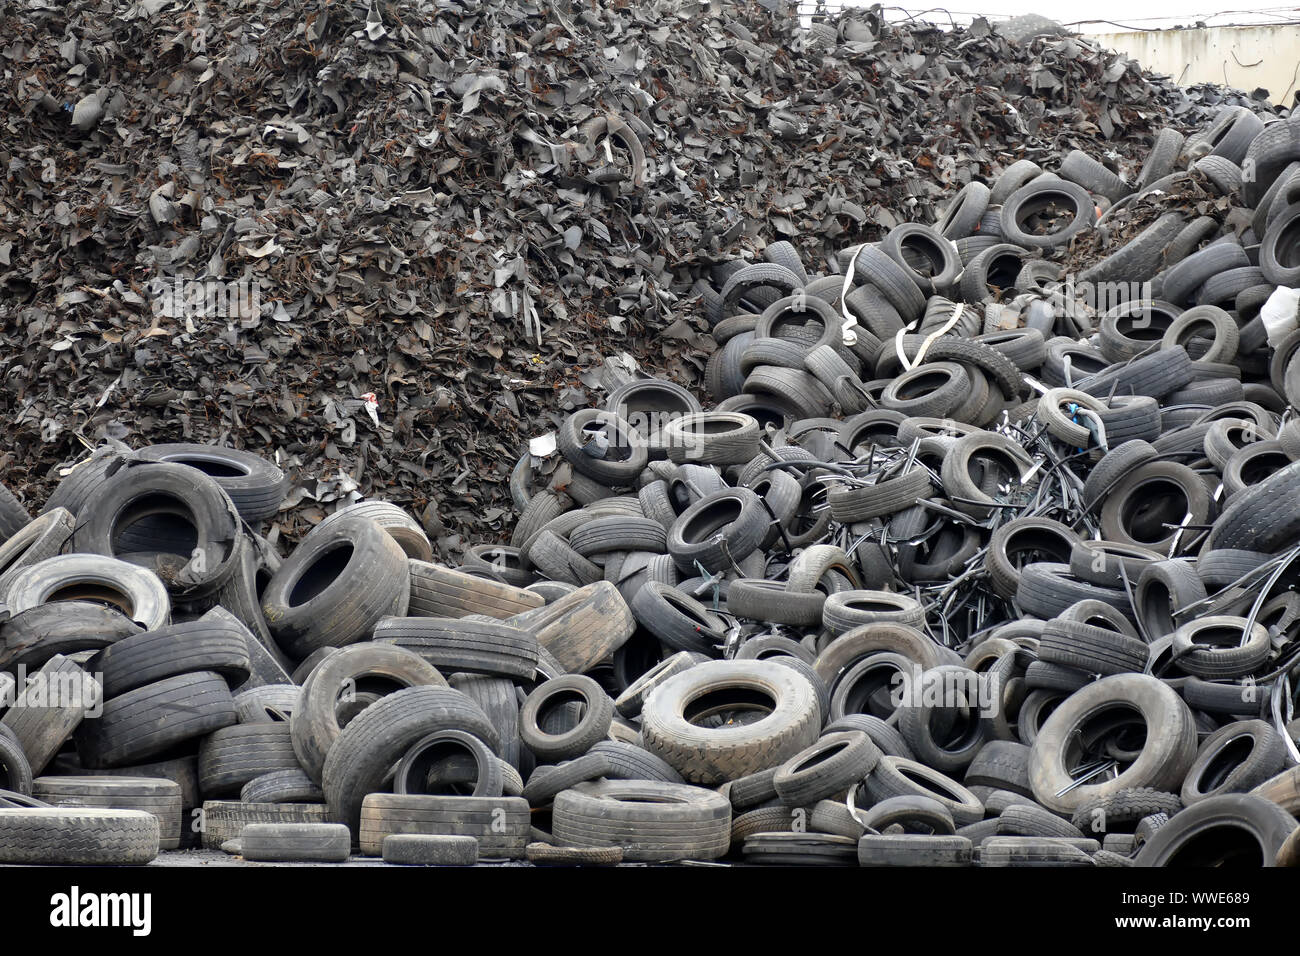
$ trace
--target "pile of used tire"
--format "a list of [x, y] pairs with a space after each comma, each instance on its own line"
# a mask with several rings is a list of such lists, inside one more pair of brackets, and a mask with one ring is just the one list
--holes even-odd
[[[16, 694], [0, 722], [0, 862], [141, 862], [194, 840], [259, 860], [343, 860], [354, 852], [409, 864], [526, 858], [542, 865], [701, 860], [820, 865], [1294, 865], [1300, 788], [1290, 677], [1300, 662], [1300, 566], [1300, 326], [1287, 291], [1300, 280], [1300, 125], [1230, 109], [1198, 138], [1161, 133], [1136, 190], [1078, 152], [1051, 172], [1024, 161], [959, 193], [937, 225], [901, 224], [879, 244], [848, 249], [818, 278], [781, 242], [768, 246], [768, 262], [722, 267], [709, 300], [719, 347], [707, 369], [713, 407], [665, 380], [631, 380], [562, 422], [548, 468], [526, 451], [509, 483], [520, 512], [510, 545], [476, 546], [458, 569], [435, 564], [422, 526], [395, 506], [370, 500], [331, 513], [283, 560], [258, 529], [282, 504], [284, 476], [258, 457], [210, 446], [101, 447], [66, 475], [38, 517], [2, 502], [0, 676]], [[1110, 223], [1080, 281], [1140, 291], [1099, 313], [1066, 270]]]

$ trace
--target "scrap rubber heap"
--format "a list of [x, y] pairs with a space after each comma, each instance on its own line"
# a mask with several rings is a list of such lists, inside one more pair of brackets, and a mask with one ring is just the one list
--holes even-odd
[[44, 502], [66, 467], [104, 436], [137, 445], [181, 441], [227, 444], [273, 458], [292, 481], [283, 532], [295, 538], [357, 490], [424, 515], [439, 558], [457, 561], [466, 546], [509, 535], [512, 509], [505, 482], [523, 441], [601, 397], [598, 372], [605, 356], [623, 356], [696, 390], [714, 345], [695, 283], [729, 258], [759, 258], [766, 243], [788, 238], [811, 264], [906, 221], [930, 222], [950, 192], [1026, 157], [1046, 166], [1075, 147], [1133, 173], [1161, 125], [1193, 130], [1248, 97], [1214, 88], [1184, 90], [1076, 37], [1019, 35], [981, 23], [952, 33], [922, 24], [890, 25], [871, 9], [807, 31], [785, 6], [664, 0], [583, 3], [287, 1], [244, 4], [25, 0], [0, 5], [0, 414], [7, 435], [0, 475], [25, 500]]

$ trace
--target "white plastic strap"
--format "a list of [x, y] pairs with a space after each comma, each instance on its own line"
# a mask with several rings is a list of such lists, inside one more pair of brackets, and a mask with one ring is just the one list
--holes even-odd
[[856, 344], [856, 333], [854, 329], [857, 325], [857, 319], [846, 309], [845, 300], [848, 292], [852, 286], [852, 281], [855, 274], [857, 258], [866, 247], [865, 243], [857, 247], [846, 271], [839, 301], [841, 315], [843, 319], [842, 331], [842, 342], [847, 347], [851, 347]]
[[936, 340], [949, 332], [956, 324], [963, 313], [965, 304], [960, 302], [955, 308], [952, 316], [944, 325], [929, 335], [922, 343], [914, 360], [910, 362], [905, 355], [902, 346], [904, 330], [900, 330], [895, 340], [896, 351], [904, 370], [909, 371], [916, 365], [922, 363], [927, 350]]

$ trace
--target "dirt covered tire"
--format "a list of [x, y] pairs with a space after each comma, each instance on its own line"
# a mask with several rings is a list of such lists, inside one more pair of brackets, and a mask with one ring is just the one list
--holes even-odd
[[1059, 837], [1029, 836], [992, 836], [981, 842], [979, 862], [980, 867], [1090, 867], [1094, 865], [1088, 851], [1081, 844], [1086, 845], [1095, 852], [1099, 847], [1096, 841]]
[[250, 671], [247, 629], [233, 618], [190, 621], [124, 637], [98, 653], [87, 664], [88, 671], [100, 674], [105, 697], [111, 698], [154, 682], [182, 674], [203, 671], [220, 673], [233, 686], [238, 686], [248, 679]]
[[1274, 867], [1278, 851], [1299, 825], [1296, 818], [1271, 801], [1252, 794], [1224, 794], [1208, 798], [1176, 814], [1150, 836], [1136, 857], [1138, 867]]
[[[1175, 691], [1156, 678], [1141, 674], [1116, 674], [1087, 685], [1067, 697], [1040, 728], [1031, 749], [1030, 777], [1036, 801], [1059, 814], [1070, 814], [1087, 802], [1128, 788], [1147, 787], [1171, 791], [1179, 787], [1196, 754], [1196, 732], [1191, 712]], [[1119, 775], [1100, 783], [1086, 783], [1067, 790], [1075, 781], [1067, 768], [1076, 765], [1082, 756], [1074, 752], [1081, 734], [1122, 713], [1136, 711], [1146, 726], [1141, 751]]]
[[530, 680], [536, 671], [538, 656], [538, 641], [526, 631], [502, 622], [444, 618], [402, 617], [387, 617], [378, 622], [374, 629], [374, 641], [417, 655], [433, 668], [450, 673], [462, 672]]
[[701, 787], [653, 781], [600, 781], [580, 784], [557, 795], [553, 811], [552, 828], [555, 838], [568, 845], [580, 847], [621, 847], [625, 860], [641, 862], [665, 862], [688, 859], [707, 860], [725, 856], [730, 846], [731, 806], [724, 796]]
[[319, 803], [248, 803], [229, 800], [209, 800], [204, 802], [196, 816], [195, 825], [202, 836], [202, 844], [205, 849], [220, 849], [228, 840], [238, 840], [245, 826], [256, 823], [309, 823], [320, 824], [329, 823], [327, 806]]
[[0, 545], [0, 597], [7, 593], [9, 582], [25, 568], [56, 555], [71, 536], [75, 525], [75, 519], [71, 512], [63, 508], [55, 508], [40, 515], [17, 530]]
[[386, 615], [404, 616], [411, 597], [411, 577], [406, 556], [394, 539], [373, 521], [358, 519], [312, 529], [273, 575], [263, 591], [262, 604], [269, 630], [276, 643], [289, 655], [299, 660], [321, 647], [339, 647], [368, 637], [377, 622]]
[[215, 672], [198, 672], [164, 679], [106, 701], [99, 719], [81, 722], [73, 736], [83, 766], [97, 769], [141, 763], [186, 741], [205, 736], [237, 722], [236, 708], [225, 679]]
[[409, 612], [412, 616], [458, 618], [473, 614], [502, 619], [542, 606], [543, 599], [533, 592], [432, 563], [412, 560], [409, 564], [411, 594]]
[[[520, 710], [519, 729], [521, 740], [540, 761], [551, 762], [573, 758], [585, 753], [608, 734], [614, 714], [614, 703], [596, 681], [587, 676], [570, 674], [541, 683], [525, 700]], [[575, 725], [556, 734], [541, 727], [547, 714], [572, 702], [580, 703], [581, 715]]]
[[955, 833], [955, 825], [947, 808], [933, 798], [916, 795], [887, 798], [861, 813], [861, 820], [866, 830], [882, 832], [898, 826], [903, 832], [940, 835], [950, 835]]
[[814, 805], [817, 801], [846, 791], [872, 771], [881, 758], [881, 752], [866, 734], [856, 731], [845, 731], [827, 734], [777, 768], [773, 778], [773, 786], [782, 804], [789, 807]]
[[[778, 765], [810, 745], [817, 738], [822, 718], [814, 686], [794, 669], [772, 662], [755, 660], [707, 661], [670, 678], [652, 692], [641, 710], [642, 736], [645, 748], [670, 764], [689, 782], [716, 785]], [[765, 716], [747, 724], [714, 728], [702, 725], [707, 718], [755, 709], [768, 711]]]
[[401, 865], [471, 866], [478, 862], [478, 841], [471, 836], [421, 834], [390, 834], [382, 840], [381, 855], [385, 863]]
[[[539, 647], [539, 662], [549, 654], [567, 672], [584, 672], [616, 652], [634, 633], [637, 621], [616, 586], [606, 581], [600, 581], [554, 598], [551, 603], [512, 618], [507, 623], [522, 628], [535, 637]], [[672, 569], [671, 561], [663, 557], [664, 564]]]
[[360, 809], [358, 836], [361, 854], [380, 857], [384, 840], [394, 834], [419, 834], [441, 836], [471, 836], [478, 841], [480, 857], [491, 859], [521, 859], [530, 838], [529, 805], [524, 799], [516, 797], [496, 797], [403, 795], [375, 792], [366, 797]]
[[63, 808], [36, 808], [0, 809], [0, 862], [8, 864], [122, 865], [149, 864], [159, 853], [160, 831], [158, 818], [146, 811], [67, 807]]
[[[235, 695], [234, 699], [239, 723], [259, 723], [289, 721], [297, 707], [301, 688], [296, 684], [266, 684], [256, 687], [249, 688]], [[329, 649], [336, 654], [338, 649]]]
[[319, 784], [300, 768], [291, 768], [262, 774], [246, 783], [240, 791], [240, 801], [248, 803], [324, 803], [324, 794]]
[[480, 707], [462, 693], [445, 687], [423, 686], [401, 690], [382, 698], [362, 711], [344, 728], [328, 751], [322, 774], [323, 785], [332, 821], [345, 823], [357, 832], [363, 799], [380, 789], [387, 774], [411, 746], [429, 734], [440, 730], [459, 729], [476, 735], [496, 753], [499, 746], [499, 736]]
[[290, 727], [283, 723], [241, 724], [219, 729], [205, 738], [199, 748], [198, 772], [200, 789], [205, 797], [216, 798], [238, 794], [244, 785], [264, 774], [276, 771], [297, 769], [299, 765], [294, 750]]
[[1057, 838], [1083, 838], [1082, 832], [1072, 824], [1053, 813], [1033, 803], [1016, 803], [1004, 808], [998, 819], [997, 835]]
[[1158, 813], [1173, 816], [1183, 808], [1182, 800], [1175, 794], [1147, 787], [1121, 789], [1109, 794], [1090, 799], [1079, 806], [1071, 816], [1072, 824], [1087, 835], [1093, 835], [1114, 832], [1129, 832], [1144, 818]]
[[1285, 742], [1279, 733], [1269, 724], [1261, 719], [1234, 722], [1221, 727], [1205, 739], [1185, 777], [1181, 792], [1182, 803], [1189, 806], [1219, 794], [1250, 791], [1283, 770], [1287, 757]]
[[978, 752], [967, 768], [963, 781], [965, 787], [984, 786], [1007, 791], [1027, 797], [1033, 797], [1029, 776], [1029, 762], [1030, 748], [1020, 742], [1001, 740], [990, 740]]
[[94, 587], [97, 600], [117, 608], [133, 621], [147, 630], [157, 629], [169, 623], [172, 602], [159, 576], [139, 566], [114, 558], [96, 554], [69, 553], [52, 557], [25, 568], [12, 578], [4, 595], [0, 597], [14, 616], [45, 603], [65, 589]]
[[437, 668], [405, 648], [379, 643], [366, 643], [343, 648], [326, 659], [307, 676], [290, 719], [293, 750], [301, 767], [315, 782], [320, 783], [327, 754], [341, 731], [338, 710], [340, 695], [350, 691], [355, 697], [356, 691], [378, 684], [386, 690], [419, 686], [447, 686]]
[[915, 834], [889, 835], [865, 834], [858, 840], [858, 862], [861, 867], [970, 867], [972, 863], [972, 841], [965, 836], [951, 835], [930, 836]]
[[160, 850], [177, 849], [180, 843], [182, 820], [182, 789], [175, 781], [134, 776], [122, 777], [96, 776], [46, 776], [37, 778], [32, 787], [32, 795], [52, 806], [75, 807], [94, 807], [117, 810], [136, 810], [148, 812], [158, 818], [160, 830]]
[[351, 849], [351, 836], [347, 827], [338, 824], [320, 823], [253, 823], [244, 827], [240, 834], [241, 854], [246, 860], [264, 862], [313, 862], [338, 863], [347, 860]]
[[28, 678], [29, 684], [22, 688], [15, 688], [15, 681], [7, 674], [0, 675], [0, 685], [8, 708], [3, 719], [6, 734], [19, 744], [33, 772], [40, 774], [87, 714], [94, 713], [102, 701], [102, 693], [97, 682], [71, 659], [56, 654], [37, 673]]
[[139, 458], [148, 461], [170, 462], [191, 467], [205, 474], [226, 492], [243, 520], [253, 523], [275, 516], [288, 490], [287, 476], [270, 461], [246, 451], [212, 445], [189, 443], [172, 443], [145, 446], [137, 451]]
[[745, 839], [743, 845], [743, 858], [747, 864], [791, 866], [857, 866], [856, 840], [852, 837], [800, 831], [796, 832], [782, 832], [754, 833]]

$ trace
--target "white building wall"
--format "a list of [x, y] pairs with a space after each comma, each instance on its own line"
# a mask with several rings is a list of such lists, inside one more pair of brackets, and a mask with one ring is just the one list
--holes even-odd
[[1274, 104], [1290, 106], [1300, 85], [1300, 25], [1213, 27], [1136, 32], [1086, 33], [1104, 46], [1127, 54], [1152, 71], [1169, 75], [1182, 84], [1209, 82], [1224, 84], [1249, 92], [1257, 88], [1268, 89], [1269, 98]]

